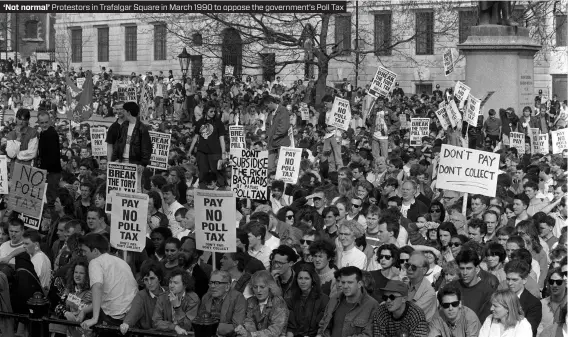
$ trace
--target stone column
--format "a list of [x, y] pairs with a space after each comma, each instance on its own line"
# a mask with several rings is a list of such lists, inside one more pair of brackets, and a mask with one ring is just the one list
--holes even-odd
[[494, 95], [490, 98], [484, 107], [482, 112], [487, 118], [487, 111], [491, 108], [495, 109], [513, 107], [518, 115], [522, 116], [522, 108], [526, 106], [534, 107], [534, 55], [541, 49], [540, 45], [529, 37], [529, 32], [528, 28], [496, 25], [471, 26], [471, 34], [464, 43], [458, 45], [458, 49], [464, 52], [466, 59], [465, 74], [465, 83], [471, 87], [471, 94], [477, 98], [483, 99], [488, 91], [495, 91]]

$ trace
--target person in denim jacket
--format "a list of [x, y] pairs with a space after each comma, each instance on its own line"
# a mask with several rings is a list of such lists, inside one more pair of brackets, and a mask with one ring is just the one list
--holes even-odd
[[277, 285], [269, 271], [263, 270], [255, 273], [250, 280], [254, 296], [248, 298], [247, 303], [246, 316], [243, 325], [239, 325], [235, 330], [238, 336], [243, 337], [271, 337], [286, 336], [286, 327], [288, 323], [289, 310], [285, 301], [282, 297], [280, 288]]
[[[339, 270], [342, 293], [331, 297], [319, 326], [318, 337], [345, 336], [355, 337], [372, 336], [372, 318], [375, 311], [379, 306], [378, 302], [367, 293], [364, 287], [362, 279], [362, 272], [359, 268], [352, 266], [348, 266]], [[343, 322], [340, 321], [343, 316]], [[339, 322], [343, 324], [336, 324]]]

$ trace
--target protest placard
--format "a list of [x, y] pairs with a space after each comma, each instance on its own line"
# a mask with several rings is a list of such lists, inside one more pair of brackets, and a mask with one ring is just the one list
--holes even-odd
[[346, 131], [348, 130], [351, 119], [351, 111], [349, 101], [336, 96], [334, 100], [332, 108], [331, 113], [330, 125], [343, 130]]
[[268, 151], [254, 151], [242, 149], [239, 154], [230, 158], [232, 168], [231, 185], [231, 189], [234, 193], [235, 197], [252, 199], [267, 200], [268, 156]]
[[106, 127], [91, 127], [90, 132], [91, 140], [92, 156], [107, 156], [107, 144], [105, 141], [107, 131]]
[[444, 53], [443, 56], [443, 62], [444, 66], [445, 76], [447, 76], [453, 72], [454, 68], [454, 63], [452, 51], [449, 47]]
[[135, 164], [113, 162], [109, 162], [107, 165], [107, 212], [110, 212], [112, 208], [112, 197], [110, 193], [113, 190], [130, 193], [136, 193], [137, 189], [138, 178], [137, 165]]
[[161, 133], [152, 131], [148, 131], [150, 136], [152, 145], [152, 151], [150, 163], [147, 167], [164, 170], [168, 169], [168, 159], [171, 140], [171, 134]]
[[245, 135], [244, 126], [240, 125], [230, 125], [229, 128], [229, 151], [232, 156], [240, 154], [240, 151], [246, 148]]
[[457, 147], [451, 145], [443, 144], [440, 155], [440, 159], [438, 167], [438, 177], [436, 187], [441, 189], [474, 194], [479, 194], [487, 196], [494, 197], [496, 193], [497, 179], [499, 172], [499, 167], [500, 155], [496, 153]]
[[464, 121], [466, 122], [470, 125], [474, 127], [478, 126], [477, 125], [479, 112], [480, 112], [480, 108], [481, 100], [480, 100], [476, 98], [470, 93], [468, 97], [468, 101], [467, 108], [465, 112]]
[[545, 154], [549, 154], [549, 135], [547, 134], [539, 134], [538, 137], [538, 153]]
[[234, 66], [227, 65], [226, 67], [225, 65], [225, 71], [224, 75], [229, 77], [233, 77], [234, 75]]
[[86, 79], [83, 77], [79, 78], [77, 78], [76, 81], [77, 82], [77, 86], [79, 89], [83, 88], [83, 86], [85, 82]]
[[275, 178], [277, 180], [281, 180], [287, 183], [296, 184], [299, 175], [302, 150], [304, 150], [300, 148], [282, 147], [280, 149]]
[[299, 110], [301, 114], [301, 119], [304, 121], [308, 121], [309, 119], [309, 109], [307, 103], [302, 103], [304, 102], [300, 103], [300, 108]]
[[471, 89], [463, 83], [459, 81], [457, 81], [457, 82], [454, 89], [454, 96], [458, 99], [460, 108], [464, 106], [463, 105], [465, 101], [468, 97]]
[[[18, 214], [18, 218], [22, 220], [24, 224], [24, 226], [32, 229], [39, 230], [40, 230], [41, 223], [42, 219], [41, 217], [35, 217], [27, 215], [20, 213], [16, 213]], [[43, 212], [43, 203], [42, 205], [42, 214]]]
[[410, 146], [422, 146], [422, 138], [429, 136], [429, 130], [430, 118], [411, 118], [411, 127], [410, 142]]
[[8, 158], [4, 155], [0, 155], [0, 194], [7, 194], [9, 193], [8, 180], [8, 173], [7, 166]]
[[377, 71], [370, 85], [369, 94], [374, 97], [377, 98], [381, 96], [388, 96], [393, 85], [394, 85], [397, 75], [393, 72], [381, 66], [379, 66]]
[[222, 191], [200, 190], [195, 190], [195, 208], [203, 210], [195, 213], [195, 229], [196, 249], [213, 252], [221, 252], [223, 253], [236, 251], [236, 228], [234, 222], [236, 218], [236, 199], [232, 191]]
[[524, 155], [525, 153], [525, 135], [524, 133], [514, 132], [510, 132], [509, 138], [510, 140], [510, 147], [513, 148], [517, 149], [517, 153], [520, 155]]
[[557, 154], [561, 153], [565, 150], [568, 149], [568, 130], [567, 128], [555, 131], [551, 131], [552, 147], [552, 152], [553, 154]]
[[93, 75], [92, 80], [93, 80], [93, 84], [95, 84], [99, 81], [100, 77], [99, 75]]
[[454, 100], [450, 100], [449, 104], [446, 104], [445, 107], [446, 110], [451, 123], [452, 127], [456, 127], [458, 125], [462, 123], [462, 119], [461, 114]]
[[444, 104], [444, 106], [442, 105], [443, 101], [440, 105], [440, 110], [439, 108], [436, 112], [437, 117], [440, 122], [440, 124], [444, 130], [451, 126], [451, 122]]
[[118, 99], [119, 101], [128, 102], [137, 102], [137, 98], [136, 89], [133, 84], [130, 84], [126, 85], [122, 85], [118, 86]]
[[43, 201], [46, 187], [47, 171], [15, 162], [9, 192], [10, 192], [8, 200], [9, 208], [17, 212], [40, 219], [43, 206]]
[[531, 142], [531, 153], [533, 154], [540, 153], [539, 145], [538, 141], [538, 137], [540, 133], [540, 130], [537, 128], [529, 128], [529, 130], [528, 134], [530, 138]]
[[147, 194], [135, 193], [129, 193], [117, 191], [112, 191], [112, 204], [110, 238], [110, 243], [113, 248], [129, 251], [140, 252], [145, 249], [146, 243], [147, 228], [148, 204], [149, 198]]

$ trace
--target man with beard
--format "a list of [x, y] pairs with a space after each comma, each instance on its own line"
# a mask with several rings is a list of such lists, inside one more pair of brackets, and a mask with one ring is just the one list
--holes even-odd
[[211, 273], [212, 267], [204, 263], [200, 259], [200, 257], [204, 252], [196, 249], [195, 239], [192, 237], [186, 237], [182, 244], [179, 254], [179, 265], [191, 275], [195, 281], [195, 291], [200, 299], [206, 294], [209, 288], [208, 284], [209, 282], [209, 276]]

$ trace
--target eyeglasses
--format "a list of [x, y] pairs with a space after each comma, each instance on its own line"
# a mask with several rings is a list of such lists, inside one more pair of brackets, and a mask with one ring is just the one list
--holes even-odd
[[217, 286], [227, 284], [230, 282], [213, 281], [210, 281], [209, 284], [209, 286]]
[[400, 259], [400, 262], [404, 264], [405, 263], [409, 261], [409, 259]]
[[563, 284], [564, 280], [557, 280], [549, 279], [549, 281], [548, 282], [550, 286], [551, 284], [551, 286], [556, 284], [557, 286], [561, 286]]
[[418, 268], [421, 268], [421, 266], [417, 266], [409, 263], [405, 263], [404, 265], [405, 269], [409, 270], [414, 272], [418, 270]]
[[302, 244], [306, 243], [307, 245], [311, 245], [313, 242], [313, 240], [300, 240], [301, 245]]
[[447, 309], [451, 306], [455, 308], [459, 306], [460, 302], [461, 301], [453, 301], [455, 302], [443, 303], [440, 305], [445, 309]]
[[397, 296], [390, 294], [392, 295], [384, 295], [382, 296], [382, 300], [386, 302], [388, 300], [393, 301], [402, 296]]
[[450, 247], [454, 247], [456, 248], [461, 246], [461, 243], [456, 242], [452, 243], [451, 242], [447, 245]]
[[391, 260], [392, 256], [390, 255], [379, 255], [379, 260], [383, 259], [383, 258], [387, 260]]
[[294, 217], [294, 215], [287, 215], [286, 217], [288, 220], [292, 220]]
[[358, 204], [352, 204], [353, 207], [358, 208], [362, 206]]
[[441, 210], [439, 209], [432, 209], [431, 208], [430, 213], [441, 213]]

